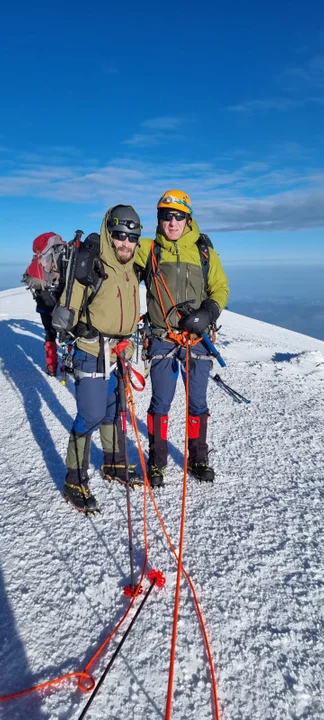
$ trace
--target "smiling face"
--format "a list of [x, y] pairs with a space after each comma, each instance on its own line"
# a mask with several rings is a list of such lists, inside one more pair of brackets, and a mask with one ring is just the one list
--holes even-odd
[[168, 239], [173, 241], [177, 241], [181, 236], [186, 226], [188, 217], [185, 213], [177, 211], [167, 210], [161, 210], [159, 214], [159, 223], [164, 235]]
[[112, 242], [115, 252], [116, 256], [118, 260], [121, 264], [126, 264], [134, 255], [137, 246], [138, 236], [132, 235], [131, 233], [113, 232], [112, 235]]

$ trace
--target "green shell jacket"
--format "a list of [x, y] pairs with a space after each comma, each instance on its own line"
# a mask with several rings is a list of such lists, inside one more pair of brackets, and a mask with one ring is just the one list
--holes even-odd
[[[158, 225], [155, 241], [161, 248], [159, 263], [159, 268], [176, 304], [180, 302], [191, 301], [192, 306], [197, 309], [206, 298], [212, 299], [218, 304], [220, 311], [224, 309], [228, 299], [229, 291], [227, 278], [223, 269], [218, 255], [213, 249], [209, 247], [209, 268], [207, 280], [207, 294], [206, 292], [199, 250], [196, 244], [201, 232], [195, 220], [191, 225], [187, 225], [178, 241], [170, 241], [162, 233]], [[147, 292], [147, 309], [152, 328], [166, 330], [166, 325], [160, 304], [153, 274], [146, 280]], [[145, 280], [145, 270], [151, 249], [152, 240], [149, 238], [141, 239], [135, 258], [136, 265], [139, 270], [139, 277]], [[159, 279], [158, 280], [162, 299], [166, 313], [173, 306]], [[178, 328], [178, 319], [177, 312], [173, 312], [168, 319], [173, 330]]]
[[[123, 264], [118, 261], [112, 244], [112, 240], [107, 228], [107, 222], [108, 210], [102, 222], [100, 234], [100, 259], [102, 260], [107, 277], [102, 283], [92, 302], [87, 306], [92, 326], [100, 333], [106, 336], [112, 336], [112, 338], [130, 336], [136, 329], [140, 308], [138, 279], [134, 271], [134, 258]], [[75, 279], [73, 286], [70, 307], [75, 313], [75, 319], [87, 323], [86, 314], [80, 314], [83, 304], [85, 292], [91, 295], [91, 290], [85, 288]], [[99, 338], [91, 339], [79, 337], [76, 343], [78, 348], [95, 356], [99, 356]], [[65, 299], [64, 292], [59, 303], [64, 307]], [[112, 340], [111, 346], [116, 345], [116, 340]]]

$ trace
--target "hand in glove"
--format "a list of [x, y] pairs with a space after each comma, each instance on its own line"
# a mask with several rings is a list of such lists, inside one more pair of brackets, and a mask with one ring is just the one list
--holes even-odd
[[203, 334], [212, 323], [215, 323], [220, 313], [218, 304], [215, 301], [207, 299], [202, 304], [197, 310], [194, 310], [180, 321], [179, 326], [181, 329], [190, 333], [194, 333], [199, 336]]
[[207, 309], [209, 313], [210, 320], [210, 324], [216, 324], [217, 319], [220, 315], [220, 310], [219, 306], [217, 302], [211, 299], [207, 299], [202, 302], [201, 308]]
[[198, 336], [202, 335], [210, 324], [210, 318], [208, 310], [201, 307], [196, 310], [192, 311], [189, 315], [185, 317], [180, 321], [179, 326], [181, 329], [186, 331], [190, 333], [194, 333]]

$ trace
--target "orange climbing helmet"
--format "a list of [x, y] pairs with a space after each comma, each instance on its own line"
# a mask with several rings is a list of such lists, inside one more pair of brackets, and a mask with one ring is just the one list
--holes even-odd
[[190, 197], [184, 192], [179, 190], [168, 190], [163, 194], [158, 202], [157, 207], [158, 211], [162, 208], [172, 209], [180, 211], [190, 215], [192, 214], [192, 210]]

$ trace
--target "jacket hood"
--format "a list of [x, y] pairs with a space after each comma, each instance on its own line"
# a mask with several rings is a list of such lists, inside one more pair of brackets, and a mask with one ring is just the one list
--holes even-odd
[[191, 247], [196, 243], [199, 237], [200, 233], [199, 227], [196, 221], [194, 219], [190, 225], [186, 225], [184, 230], [180, 238], [176, 241], [167, 239], [165, 235], [162, 232], [160, 225], [157, 226], [156, 235], [156, 242], [163, 248], [167, 250], [172, 254], [176, 255], [176, 245], [179, 248]]
[[100, 257], [103, 262], [108, 266], [118, 271], [122, 268], [126, 270], [130, 267], [132, 267], [134, 262], [134, 256], [126, 263], [120, 263], [117, 258], [114, 248], [112, 238], [107, 226], [107, 219], [111, 210], [116, 206], [112, 206], [112, 207], [108, 209], [104, 217], [101, 225], [100, 236]]

